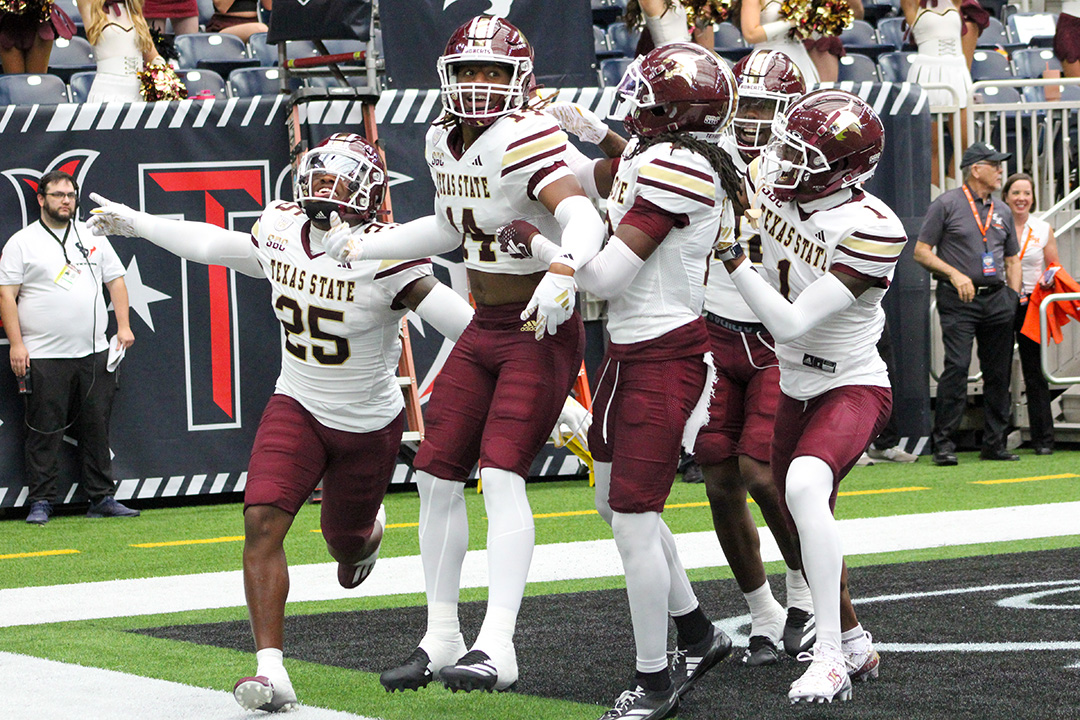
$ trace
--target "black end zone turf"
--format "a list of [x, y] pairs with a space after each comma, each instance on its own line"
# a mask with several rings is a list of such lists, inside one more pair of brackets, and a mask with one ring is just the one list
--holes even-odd
[[[678, 716], [684, 720], [825, 718], [943, 720], [1039, 720], [1080, 718], [1080, 548], [857, 568], [849, 575], [859, 617], [883, 652], [880, 679], [855, 685], [852, 703], [790, 708], [785, 692], [806, 666], [787, 658], [772, 668], [745, 668], [739, 660], [742, 648], [703, 678], [683, 702]], [[516, 639], [520, 671], [517, 692], [609, 706], [633, 676], [634, 649], [626, 593], [620, 590], [528, 597], [523, 602]], [[426, 629], [424, 607], [287, 617], [287, 657], [375, 673], [404, 661]], [[146, 629], [149, 635], [252, 652], [250, 631], [246, 621]], [[714, 620], [745, 615], [745, 605], [734, 580], [694, 583], [703, 607]], [[460, 610], [467, 642], [474, 638], [482, 620], [484, 603], [465, 603]], [[777, 599], [783, 599], [783, 577], [770, 577]]]

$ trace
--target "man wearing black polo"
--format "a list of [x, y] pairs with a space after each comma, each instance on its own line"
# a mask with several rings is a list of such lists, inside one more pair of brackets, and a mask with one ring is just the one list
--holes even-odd
[[963, 415], [966, 403], [967, 379], [973, 340], [977, 340], [984, 390], [984, 426], [981, 455], [983, 460], [1019, 460], [1018, 456], [1006, 450], [1006, 434], [1010, 413], [1009, 387], [1013, 340], [1008, 331], [1017, 310], [1021, 276], [1018, 245], [1010, 211], [1003, 201], [994, 199], [991, 194], [1002, 186], [1002, 162], [1012, 156], [978, 141], [965, 150], [960, 164], [965, 177], [962, 187], [942, 193], [929, 207], [914, 252], [914, 259], [938, 277], [936, 296], [945, 351], [944, 368], [937, 389], [933, 434], [934, 462], [938, 465], [957, 465], [954, 434]]

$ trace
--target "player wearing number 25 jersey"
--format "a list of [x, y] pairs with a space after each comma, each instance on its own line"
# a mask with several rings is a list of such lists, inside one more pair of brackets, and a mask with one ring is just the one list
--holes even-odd
[[[476, 314], [447, 359], [433, 387], [425, 415], [426, 434], [414, 462], [421, 500], [419, 533], [428, 604], [428, 630], [405, 664], [382, 673], [381, 682], [389, 691], [426, 686], [437, 675], [451, 690], [504, 690], [518, 679], [513, 635], [533, 549], [534, 529], [524, 484], [532, 462], [555, 426], [583, 360], [584, 334], [581, 318], [574, 310], [576, 268], [597, 253], [603, 237], [603, 223], [563, 161], [567, 138], [552, 118], [528, 109], [526, 99], [533, 82], [533, 50], [521, 32], [503, 19], [480, 15], [454, 31], [438, 64], [444, 113], [427, 132], [425, 155], [436, 191], [433, 215], [382, 233], [363, 235], [346, 228], [332, 229], [327, 248], [340, 260], [428, 256], [462, 248]], [[471, 651], [466, 653], [457, 614], [460, 572], [468, 543], [463, 484], [478, 462], [488, 517], [489, 598], [484, 622]], [[524, 216], [562, 240], [560, 256], [548, 263], [512, 258], [497, 246], [498, 227]]]
[[386, 171], [376, 150], [358, 135], [337, 133], [301, 157], [295, 184], [295, 202], [275, 202], [265, 209], [249, 235], [206, 224], [161, 219], [108, 201], [90, 220], [96, 232], [144, 237], [187, 260], [226, 266], [250, 276], [267, 278], [272, 285], [271, 304], [284, 329], [281, 373], [256, 434], [245, 489], [244, 584], [258, 661], [256, 674], [236, 682], [233, 696], [247, 710], [279, 711], [297, 705], [297, 698], [282, 662], [284, 613], [289, 577], [282, 543], [295, 515], [322, 481], [321, 528], [330, 553], [338, 562], [338, 580], [345, 588], [355, 587], [368, 576], [376, 560], [386, 521], [380, 506], [395, 465], [403, 427], [403, 398], [395, 377], [401, 346], [398, 338], [401, 320], [410, 308], [450, 338], [457, 338], [473, 314], [465, 300], [433, 279], [429, 260], [339, 262], [324, 252], [323, 241], [333, 212], [340, 213], [362, 233], [379, 233], [389, 227], [374, 220], [386, 189]]

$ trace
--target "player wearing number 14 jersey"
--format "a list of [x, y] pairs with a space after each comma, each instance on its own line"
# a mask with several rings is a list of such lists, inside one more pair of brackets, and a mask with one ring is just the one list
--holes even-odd
[[430, 260], [339, 262], [325, 253], [323, 242], [332, 212], [340, 213], [362, 233], [379, 233], [390, 227], [374, 220], [386, 189], [386, 173], [377, 151], [358, 135], [337, 133], [304, 155], [299, 164], [294, 193], [297, 202], [275, 202], [265, 209], [249, 235], [206, 224], [165, 220], [102, 199], [90, 222], [96, 233], [141, 236], [190, 261], [223, 265], [250, 276], [271, 281], [271, 302], [284, 330], [281, 374], [258, 427], [245, 486], [244, 584], [258, 663], [256, 673], [235, 683], [234, 697], [246, 710], [285, 711], [298, 702], [282, 660], [284, 612], [289, 583], [283, 541], [297, 512], [322, 480], [321, 527], [330, 553], [338, 562], [338, 582], [346, 588], [356, 587], [369, 575], [376, 560], [385, 525], [381, 503], [394, 469], [403, 427], [404, 400], [396, 379], [400, 322], [410, 308], [448, 337], [456, 340], [473, 315], [467, 301], [433, 279]]
[[[524, 486], [530, 466], [556, 424], [583, 360], [584, 332], [580, 315], [573, 310], [576, 289], [573, 272], [598, 251], [603, 237], [603, 222], [562, 160], [567, 138], [552, 118], [528, 109], [526, 100], [532, 85], [533, 51], [521, 32], [503, 19], [480, 15], [454, 31], [438, 64], [444, 113], [428, 131], [425, 155], [436, 190], [434, 215], [382, 233], [363, 235], [343, 226], [331, 231], [326, 246], [340, 260], [428, 256], [462, 248], [476, 315], [447, 359], [434, 386], [425, 414], [426, 434], [414, 462], [421, 501], [419, 534], [428, 605], [428, 630], [406, 662], [381, 674], [386, 690], [418, 689], [438, 676], [451, 690], [507, 690], [519, 677], [513, 636], [534, 545], [534, 526]], [[488, 519], [489, 597], [484, 622], [470, 652], [466, 652], [458, 620], [459, 578], [469, 540], [463, 486], [478, 461]], [[559, 256], [549, 263], [513, 258], [499, 249], [495, 237], [499, 226], [524, 217], [562, 241]]]

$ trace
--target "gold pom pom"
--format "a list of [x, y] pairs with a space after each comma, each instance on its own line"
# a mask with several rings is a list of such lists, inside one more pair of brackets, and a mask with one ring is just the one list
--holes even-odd
[[851, 26], [854, 18], [853, 12], [846, 0], [782, 0], [780, 11], [782, 17], [796, 23], [790, 34], [797, 39], [806, 39], [833, 36], [837, 36], [845, 29]]

